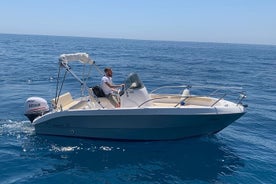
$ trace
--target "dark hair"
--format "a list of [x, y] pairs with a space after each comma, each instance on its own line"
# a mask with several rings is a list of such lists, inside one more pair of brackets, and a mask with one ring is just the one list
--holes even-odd
[[104, 71], [105, 73], [110, 70], [112, 69], [108, 67], [104, 69]]

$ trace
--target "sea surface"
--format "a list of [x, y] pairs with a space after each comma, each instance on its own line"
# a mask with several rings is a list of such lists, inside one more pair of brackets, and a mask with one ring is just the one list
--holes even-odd
[[[168, 184], [197, 183], [244, 183], [248, 184], [261, 183], [276, 183], [276, 46], [236, 44], [180, 42], [154, 41], [47, 36], [16, 35], [0, 34], [0, 184], [21, 183], [73, 183], [128, 184], [133, 183], [146, 184], [151, 183], [155, 184], [164, 183]], [[87, 52], [91, 56], [102, 71], [106, 66], [113, 67], [113, 79], [115, 83], [122, 83], [130, 72], [137, 72], [149, 91], [164, 85], [218, 86], [237, 87], [248, 94], [243, 103], [248, 104], [247, 112], [244, 116], [216, 135], [173, 141], [141, 142], [126, 142], [36, 135], [33, 127], [24, 115], [24, 101], [31, 96], [39, 96], [48, 100], [52, 99], [55, 95], [56, 80], [58, 69], [58, 58], [61, 53]], [[80, 94], [80, 84], [70, 77], [63, 88], [72, 90], [75, 97]], [[89, 81], [91, 85], [99, 82], [100, 76], [94, 68]], [[190, 93], [195, 93], [200, 90], [192, 88]]]

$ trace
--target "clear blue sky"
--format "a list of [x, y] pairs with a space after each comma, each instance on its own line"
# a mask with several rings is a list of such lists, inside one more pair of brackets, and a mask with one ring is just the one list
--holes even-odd
[[206, 42], [245, 43], [270, 44], [276, 45], [276, 0], [2, 0], [0, 3], [0, 33], [56, 35], [113, 38], [126, 38], [135, 39], [158, 40], [189, 41]]

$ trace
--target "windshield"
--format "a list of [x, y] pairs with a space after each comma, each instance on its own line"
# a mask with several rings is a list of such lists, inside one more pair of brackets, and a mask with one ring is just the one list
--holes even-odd
[[138, 75], [139, 74], [134, 73], [130, 73], [125, 82], [125, 85], [126, 89], [140, 89], [144, 87], [144, 85], [142, 81], [140, 79]]

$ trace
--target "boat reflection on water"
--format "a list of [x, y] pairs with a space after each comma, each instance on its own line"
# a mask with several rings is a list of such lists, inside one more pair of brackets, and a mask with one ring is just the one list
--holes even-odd
[[[62, 177], [70, 172], [70, 179], [65, 177], [64, 180], [72, 181], [77, 178], [87, 178], [93, 182], [99, 179], [98, 177], [102, 175], [101, 182], [107, 182], [111, 183], [116, 182], [166, 182], [201, 181], [207, 182], [219, 180], [220, 176], [231, 175], [234, 171], [243, 166], [242, 160], [228, 147], [214, 137], [188, 139], [179, 141], [157, 142], [122, 142], [82, 139], [74, 139], [62, 137], [34, 136], [31, 143], [33, 153], [30, 155], [36, 154], [45, 156], [43, 166], [48, 165], [47, 168], [41, 168], [43, 172], [43, 178]], [[34, 153], [35, 150], [41, 153]], [[24, 147], [28, 147], [27, 143]], [[57, 173], [63, 173], [62, 175]]]

